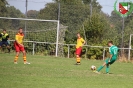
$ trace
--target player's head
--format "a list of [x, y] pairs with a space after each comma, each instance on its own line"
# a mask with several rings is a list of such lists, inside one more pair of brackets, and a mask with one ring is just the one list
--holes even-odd
[[19, 28], [19, 33], [23, 33], [23, 29], [21, 28]]
[[80, 38], [81, 37], [80, 33], [77, 33], [77, 37]]
[[3, 33], [6, 34], [6, 29], [3, 29]]
[[113, 41], [108, 41], [108, 45], [109, 47], [113, 45]]

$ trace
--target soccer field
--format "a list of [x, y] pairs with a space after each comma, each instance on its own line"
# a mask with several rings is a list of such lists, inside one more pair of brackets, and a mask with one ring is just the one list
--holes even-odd
[[132, 88], [133, 86], [133, 64], [131, 63], [123, 63], [117, 62], [112, 65], [110, 70], [111, 74], [104, 74], [105, 70], [105, 67], [102, 71], [102, 74], [97, 74], [93, 73], [90, 69], [90, 66], [93, 65], [97, 66], [101, 65], [103, 61], [89, 60], [82, 60], [81, 63], [82, 61], [81, 65], [74, 65], [75, 63], [75, 59], [61, 58], [52, 57], [44, 56], [34, 56], [28, 55], [27, 58], [27, 60], [32, 64], [28, 65], [24, 65], [23, 62], [22, 57], [20, 57], [17, 65], [15, 64], [13, 64], [14, 55], [12, 54], [0, 54], [0, 88]]

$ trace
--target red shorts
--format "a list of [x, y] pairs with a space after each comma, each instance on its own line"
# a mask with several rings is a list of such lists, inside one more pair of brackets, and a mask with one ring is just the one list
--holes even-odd
[[16, 52], [25, 51], [24, 47], [20, 45], [15, 42], [14, 41], [14, 45]]
[[80, 48], [76, 48], [76, 53], [75, 51], [76, 55], [81, 55], [82, 49], [82, 47], [78, 47]]

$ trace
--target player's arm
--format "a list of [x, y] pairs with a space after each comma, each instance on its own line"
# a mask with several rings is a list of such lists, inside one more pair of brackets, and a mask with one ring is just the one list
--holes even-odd
[[82, 38], [83, 45], [85, 45], [86, 41]]
[[7, 40], [11, 39], [9, 37], [9, 35], [6, 36]]
[[25, 45], [21, 44], [16, 40], [15, 40], [17, 44], [21, 45], [19, 46], [23, 46]]
[[110, 59], [111, 60], [113, 55], [111, 53], [110, 55], [109, 59], [110, 57], [109, 61], [110, 63]]
[[110, 56], [108, 57], [110, 58], [109, 63], [112, 58], [113, 54], [110, 49], [109, 47]]
[[84, 46], [86, 42], [86, 41], [84, 39], [83, 44]]
[[2, 37], [2, 34], [0, 32], [0, 37]]
[[20, 45], [20, 46], [24, 46], [24, 45], [19, 43], [18, 40], [19, 42], [18, 35], [16, 35], [15, 38], [16, 43]]
[[6, 37], [8, 44], [10, 44], [10, 40], [9, 42], [10, 39], [8, 34]]

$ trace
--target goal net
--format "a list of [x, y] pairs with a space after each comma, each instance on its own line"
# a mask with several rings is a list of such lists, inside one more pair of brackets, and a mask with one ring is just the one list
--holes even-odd
[[[37, 42], [35, 46], [36, 47], [35, 50], [37, 53], [38, 54], [42, 53], [43, 52], [45, 54], [52, 52], [54, 52], [56, 55], [57, 57], [58, 45], [58, 36], [59, 28], [59, 24], [58, 20], [49, 20], [33, 19], [17, 18], [0, 17], [0, 30], [2, 33], [2, 29], [6, 29], [8, 34], [10, 35], [10, 40], [14, 40], [15, 36], [15, 35], [18, 31], [19, 27], [22, 27], [23, 29], [24, 35], [25, 33], [25, 37], [24, 41], [26, 41], [25, 43], [25, 47], [27, 51], [27, 52], [31, 53], [31, 52], [33, 49], [33, 43]], [[12, 49], [13, 47], [13, 43], [11, 43]], [[50, 43], [55, 43], [52, 45], [48, 43]]]

